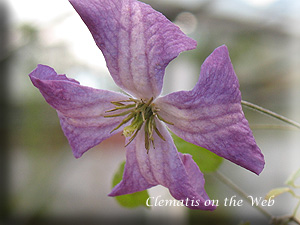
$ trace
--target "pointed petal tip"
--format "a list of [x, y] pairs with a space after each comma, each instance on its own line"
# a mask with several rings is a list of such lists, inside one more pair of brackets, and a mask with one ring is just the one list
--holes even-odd
[[114, 190], [113, 190], [106, 196], [113, 197], [120, 196], [114, 192]]
[[80, 84], [81, 83], [76, 80], [71, 78], [69, 78], [64, 74], [57, 74], [57, 72], [51, 67], [46, 65], [40, 64], [38, 64], [36, 68], [29, 74], [29, 76], [34, 85], [38, 88], [39, 88], [39, 83], [37, 82], [38, 80], [43, 82], [52, 80], [53, 81], [66, 81], [78, 84]]
[[227, 48], [226, 44], [224, 44], [216, 48], [227, 49], [228, 51], [228, 46]]
[[54, 69], [48, 66], [40, 64], [38, 64], [36, 68], [30, 72], [28, 76], [35, 87], [39, 88], [39, 81], [42, 80], [47, 80], [48, 77], [52, 75], [56, 75], [56, 73]]
[[264, 156], [262, 152], [256, 143], [254, 138], [252, 135], [253, 141], [255, 144], [255, 146], [252, 152], [252, 159], [248, 160], [248, 163], [243, 166], [245, 168], [251, 171], [257, 175], [261, 175], [260, 174], [263, 170], [265, 166], [265, 161]]
[[55, 73], [54, 69], [46, 65], [40, 64], [38, 64], [36, 68], [31, 71], [28, 76], [32, 79], [36, 79], [39, 78], [39, 72], [44, 71], [50, 71]]
[[186, 51], [196, 49], [198, 44], [197, 41], [191, 38], [189, 38], [189, 47], [188, 47], [185, 49]]
[[265, 165], [265, 161], [264, 160], [260, 163], [262, 164], [258, 166], [255, 168], [256, 169], [252, 171], [257, 175], [260, 175], [263, 170]]
[[[106, 196], [113, 197], [114, 197], [118, 195], [117, 193], [116, 195], [116, 189], [118, 185], [119, 187], [119, 184], [117, 184], [117, 185], [113, 187], [113, 188], [109, 194]], [[121, 180], [121, 182], [122, 182], [122, 181]]]
[[81, 158], [83, 154], [84, 153], [80, 153], [76, 152], [73, 150], [73, 156], [77, 159]]
[[244, 161], [240, 160], [240, 162], [236, 164], [252, 172], [257, 175], [260, 175], [264, 168], [265, 164], [264, 156], [258, 146], [254, 152], [252, 152], [252, 158], [248, 157], [248, 160]]
[[113, 188], [109, 194], [107, 195], [110, 197], [114, 197], [122, 195], [130, 194], [136, 192], [135, 190], [129, 190], [128, 188], [124, 187], [123, 182], [123, 180], [115, 186]]
[[229, 56], [229, 52], [228, 47], [224, 44], [216, 48], [215, 49], [211, 54], [212, 55], [217, 53], [226, 54]]

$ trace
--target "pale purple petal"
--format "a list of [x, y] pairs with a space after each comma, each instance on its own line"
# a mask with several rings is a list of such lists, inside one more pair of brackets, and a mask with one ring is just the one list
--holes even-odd
[[148, 155], [145, 146], [144, 132], [139, 132], [134, 141], [127, 146], [125, 170], [124, 169], [123, 180], [118, 185], [117, 184], [109, 195], [112, 196], [122, 195], [144, 190], [151, 187], [159, 184], [167, 187], [174, 198], [178, 200], [183, 200], [188, 207], [195, 209], [211, 210], [215, 209], [215, 206], [204, 206], [205, 201], [209, 199], [205, 191], [204, 186], [205, 181], [202, 174], [190, 155], [184, 155], [178, 152], [168, 131], [158, 120], [157, 125], [159, 130], [166, 140], [165, 142], [155, 134], [154, 136], [155, 148], [151, 146]]
[[138, 98], [146, 99], [155, 98], [160, 94], [162, 87], [165, 68], [171, 60], [178, 56], [180, 52], [196, 48], [196, 42], [188, 37], [175, 25], [168, 20], [160, 13], [154, 10], [148, 5], [135, 0], [69, 0], [70, 2], [86, 24], [93, 36], [97, 45], [103, 53], [107, 63], [108, 68], [116, 84], [129, 93]]
[[52, 107], [56, 109], [58, 114], [63, 131], [68, 140], [76, 158], [80, 157], [84, 152], [93, 147], [120, 130], [110, 133], [123, 119], [119, 117], [115, 118], [104, 118], [105, 111], [114, 108], [114, 105], [109, 102], [114, 101], [118, 101], [126, 99], [124, 95], [110, 91], [93, 89], [88, 87], [82, 86], [77, 81], [68, 78], [64, 75], [59, 75], [50, 67], [42, 65], [38, 65], [36, 69], [29, 74], [32, 83], [38, 88], [45, 99]]
[[241, 94], [239, 90], [239, 84], [229, 57], [228, 51], [226, 46], [221, 46], [214, 51], [205, 61], [201, 68], [200, 78], [194, 89], [190, 91], [182, 91], [173, 93], [158, 99], [155, 103], [160, 110], [159, 114], [168, 121], [175, 125], [167, 125], [175, 134], [187, 141], [205, 148], [257, 174], [261, 172], [264, 166], [264, 158], [255, 140], [243, 113], [241, 105]]

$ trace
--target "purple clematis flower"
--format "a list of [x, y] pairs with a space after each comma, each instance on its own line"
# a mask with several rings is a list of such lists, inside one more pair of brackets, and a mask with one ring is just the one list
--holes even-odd
[[[83, 153], [121, 130], [126, 138], [126, 163], [122, 181], [114, 187], [109, 196], [123, 195], [144, 190], [160, 184], [168, 188], [170, 192], [175, 199], [184, 201], [188, 207], [194, 209], [212, 210], [216, 207], [207, 203], [209, 198], [204, 189], [204, 177], [190, 155], [179, 153], [167, 128], [183, 139], [194, 144], [204, 147], [218, 155], [227, 159], [257, 174], [261, 172], [264, 166], [263, 156], [255, 141], [251, 131], [242, 111], [239, 84], [229, 57], [227, 47], [223, 45], [215, 50], [203, 63], [198, 83], [191, 91], [179, 91], [160, 97], [165, 69], [169, 62], [184, 51], [196, 48], [196, 42], [188, 37], [176, 26], [168, 20], [160, 13], [154, 10], [150, 6], [135, 0], [69, 0], [79, 14], [91, 32], [97, 45], [103, 53], [110, 73], [117, 85], [125, 91], [128, 95], [105, 90], [99, 90], [88, 87], [82, 86], [77, 81], [58, 74], [48, 66], [40, 65], [29, 75], [32, 82], [40, 91], [48, 103], [57, 110], [63, 131], [68, 140], [76, 158], [81, 157]], [[189, 204], [189, 200], [194, 200], [193, 204]]]

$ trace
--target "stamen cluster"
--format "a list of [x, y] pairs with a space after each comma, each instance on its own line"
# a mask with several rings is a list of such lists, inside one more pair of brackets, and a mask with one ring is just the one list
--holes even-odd
[[169, 124], [173, 124], [163, 119], [158, 113], [159, 109], [153, 104], [153, 96], [150, 100], [146, 101], [142, 99], [140, 100], [129, 98], [128, 100], [116, 101], [110, 102], [116, 106], [115, 108], [107, 111], [105, 113], [114, 112], [119, 110], [123, 111], [117, 114], [106, 115], [103, 117], [112, 117], [127, 116], [118, 126], [111, 131], [112, 132], [116, 130], [131, 120], [131, 124], [127, 126], [123, 129], [123, 135], [130, 138], [128, 142], [125, 146], [129, 145], [133, 141], [137, 134], [141, 129], [145, 122], [144, 130], [145, 134], [145, 147], [148, 153], [151, 143], [155, 149], [153, 134], [155, 132], [161, 139], [165, 141], [165, 139], [159, 131], [156, 125], [155, 118], [156, 118]]

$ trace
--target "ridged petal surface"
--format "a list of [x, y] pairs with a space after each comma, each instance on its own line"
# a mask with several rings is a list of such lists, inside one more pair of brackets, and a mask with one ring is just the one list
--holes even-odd
[[196, 42], [185, 35], [180, 29], [161, 14], [153, 9], [148, 5], [135, 0], [70, 0], [70, 2], [81, 17], [89, 29], [97, 45], [101, 50], [106, 60], [107, 66], [116, 84], [124, 90], [137, 98], [146, 99], [155, 98], [161, 93], [165, 68], [171, 60], [178, 56], [180, 52], [196, 48]]
[[190, 155], [178, 153], [172, 138], [164, 125], [157, 121], [158, 129], [166, 140], [163, 140], [155, 134], [154, 135], [155, 148], [151, 147], [148, 154], [145, 148], [145, 141], [144, 132], [139, 132], [135, 140], [126, 147], [126, 162], [122, 181], [116, 186], [114, 188], [110, 194], [112, 196], [122, 195], [144, 190], [156, 185], [162, 185], [168, 188], [171, 194], [175, 199], [183, 201], [190, 209], [214, 210], [216, 207], [211, 205], [205, 206], [205, 201], [209, 199], [205, 191], [204, 186], [205, 183], [203, 175]]
[[111, 103], [111, 101], [119, 101], [128, 98], [122, 94], [105, 90], [100, 90], [80, 85], [77, 81], [68, 78], [64, 75], [59, 75], [50, 67], [42, 65], [38, 65], [38, 67], [33, 71], [29, 75], [32, 82], [40, 91], [44, 98], [57, 111], [62, 129], [72, 148], [74, 156], [78, 158], [86, 151], [121, 130], [119, 129], [112, 133], [110, 133], [123, 119], [119, 117], [111, 118], [104, 118], [105, 112], [106, 111], [115, 107]]
[[159, 115], [175, 125], [168, 125], [169, 129], [178, 136], [187, 141], [205, 148], [257, 174], [261, 172], [264, 166], [264, 158], [259, 148], [256, 143], [247, 121], [242, 110], [241, 101], [241, 94], [239, 90], [239, 83], [230, 60], [227, 48], [226, 46], [221, 46], [214, 51], [205, 61], [202, 66], [199, 80], [194, 89], [190, 91], [178, 91], [157, 99], [155, 103], [160, 110]]

